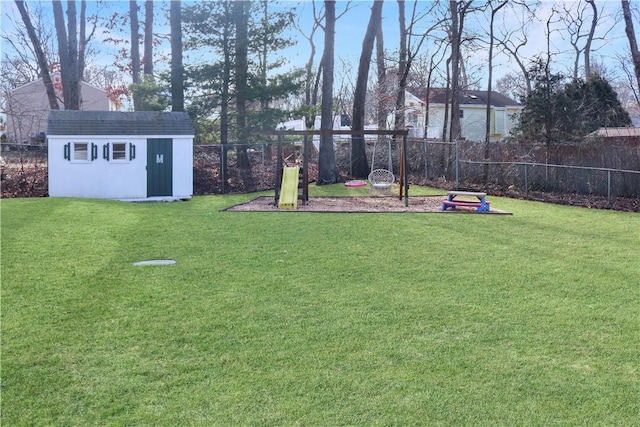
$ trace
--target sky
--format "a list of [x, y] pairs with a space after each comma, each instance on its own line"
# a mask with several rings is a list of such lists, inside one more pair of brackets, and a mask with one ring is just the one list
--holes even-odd
[[[349, 10], [336, 22], [336, 86], [354, 80], [362, 44], [370, 12], [371, 0], [353, 0]], [[615, 71], [617, 55], [628, 52], [628, 42], [624, 33], [624, 24], [620, 18], [620, 0], [596, 0], [596, 4], [603, 9], [601, 24], [595, 37], [603, 35], [604, 29], [611, 27], [604, 40], [595, 39], [593, 46], [592, 59], [602, 62]], [[543, 1], [536, 14], [539, 20], [528, 28], [529, 41], [523, 52], [523, 57], [529, 59], [535, 55], [546, 51], [545, 20], [551, 13], [552, 7], [576, 8], [581, 2], [575, 1]], [[396, 0], [386, 0], [383, 9], [383, 25], [385, 49], [396, 50], [399, 42], [398, 18], [398, 6]], [[570, 72], [575, 55], [566, 38], [555, 31], [552, 37], [552, 49], [563, 53], [556, 57], [557, 71]], [[297, 46], [282, 52], [290, 61], [290, 66], [303, 66], [308, 59], [310, 51], [309, 43], [296, 30], [292, 30], [291, 37], [299, 41]], [[483, 48], [465, 53], [470, 70], [479, 69], [478, 74], [482, 76], [480, 88], [486, 89], [486, 74], [487, 52]], [[301, 27], [310, 29], [313, 21], [311, 1], [284, 0], [278, 3], [284, 8], [297, 7]], [[21, 24], [14, 2], [0, 1], [0, 11], [2, 15], [2, 32], [10, 31], [12, 25]], [[116, 49], [103, 41], [106, 36], [99, 28], [94, 46], [103, 52], [98, 58], [102, 65], [112, 66]], [[510, 72], [518, 70], [514, 62], [504, 54], [498, 53], [494, 56], [494, 81]], [[497, 15], [496, 28], [518, 28], [520, 20], [513, 9], [506, 7]], [[129, 1], [111, 0], [100, 6], [101, 16], [108, 16], [115, 11], [127, 14]], [[486, 19], [475, 15], [467, 21], [467, 27], [481, 33], [486, 31], [488, 24]], [[319, 30], [316, 35], [317, 53], [315, 63], [319, 61], [322, 50], [323, 33]], [[168, 26], [161, 24], [161, 18], [157, 18], [153, 28], [156, 32], [169, 34]], [[347, 2], [338, 1], [336, 7], [338, 15], [345, 9]], [[417, 3], [418, 10], [427, 7], [432, 3], [422, 0]], [[96, 10], [96, 3], [88, 0], [89, 13]], [[410, 13], [414, 2], [406, 1], [406, 14]], [[50, 1], [43, 1], [44, 9], [50, 10]], [[640, 9], [640, 0], [632, 0], [632, 4]], [[423, 50], [433, 48], [431, 42], [423, 45]], [[164, 43], [157, 50], [168, 50], [168, 46]], [[157, 1], [166, 7], [166, 1]], [[423, 27], [431, 24], [424, 22]], [[140, 11], [140, 20], [144, 19]], [[4, 43], [2, 49], [8, 49]], [[129, 34], [123, 33], [125, 39]]]

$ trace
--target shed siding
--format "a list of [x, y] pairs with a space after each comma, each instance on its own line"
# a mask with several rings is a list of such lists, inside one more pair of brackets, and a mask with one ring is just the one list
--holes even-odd
[[[113, 199], [122, 198], [146, 198], [146, 177], [145, 173], [146, 157], [146, 139], [124, 138], [98, 138], [94, 136], [78, 135], [66, 135], [68, 136], [49, 137], [48, 150], [49, 172], [49, 197], [79, 197]], [[102, 156], [102, 148], [104, 144], [114, 142], [130, 142], [136, 146], [136, 158], [130, 161], [121, 163], [105, 160]], [[90, 162], [78, 163], [64, 158], [65, 143], [85, 142], [98, 145], [98, 158]]]
[[[94, 135], [62, 135], [49, 138], [48, 150], [49, 168], [49, 197], [75, 197], [109, 199], [142, 199], [147, 197], [147, 138], [138, 136], [98, 137]], [[173, 169], [172, 174], [174, 198], [191, 198], [193, 191], [193, 142], [191, 138], [179, 135], [173, 136], [164, 135], [159, 137], [173, 139]], [[71, 142], [84, 142], [98, 146], [98, 158], [90, 162], [82, 163], [71, 161], [64, 158], [64, 145]], [[135, 159], [124, 162], [103, 159], [103, 145], [115, 142], [127, 142], [135, 145]]]

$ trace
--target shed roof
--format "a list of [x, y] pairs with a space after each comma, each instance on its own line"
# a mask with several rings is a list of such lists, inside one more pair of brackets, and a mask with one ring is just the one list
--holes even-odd
[[640, 128], [629, 127], [625, 127], [605, 128], [603, 127], [589, 134], [589, 136], [594, 136], [618, 138], [631, 137], [640, 137]]
[[192, 122], [187, 113], [181, 112], [127, 112], [60, 110], [51, 110], [48, 117], [48, 135], [183, 135], [195, 135]]

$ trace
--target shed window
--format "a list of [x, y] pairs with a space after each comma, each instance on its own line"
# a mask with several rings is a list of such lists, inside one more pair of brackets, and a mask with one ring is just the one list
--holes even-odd
[[127, 144], [125, 143], [112, 143], [112, 158], [114, 161], [119, 160], [128, 160], [127, 157]]
[[64, 159], [73, 162], [82, 163], [86, 163], [91, 162], [97, 158], [98, 154], [98, 146], [92, 143], [82, 142], [69, 142], [66, 144], [64, 144], [64, 152], [63, 150]]
[[88, 149], [88, 143], [73, 143], [73, 160], [76, 161], [88, 161], [89, 159], [88, 154], [89, 156]]
[[127, 142], [111, 142], [103, 145], [103, 158], [108, 161], [117, 162], [127, 162], [135, 159], [135, 145], [131, 143]]

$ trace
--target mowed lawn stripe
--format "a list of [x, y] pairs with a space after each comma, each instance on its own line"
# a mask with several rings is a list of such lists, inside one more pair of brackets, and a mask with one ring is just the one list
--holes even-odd
[[[392, 425], [515, 425], [597, 424], [630, 425], [637, 421], [640, 386], [637, 361], [640, 354], [639, 215], [495, 198], [491, 204], [515, 213], [511, 216], [412, 214], [290, 214], [219, 211], [252, 195], [202, 196], [183, 203], [145, 204], [66, 199], [19, 199], [2, 201], [2, 421], [8, 425], [58, 424], [169, 425]], [[150, 259], [175, 259], [174, 266], [133, 267], [133, 262]]]

